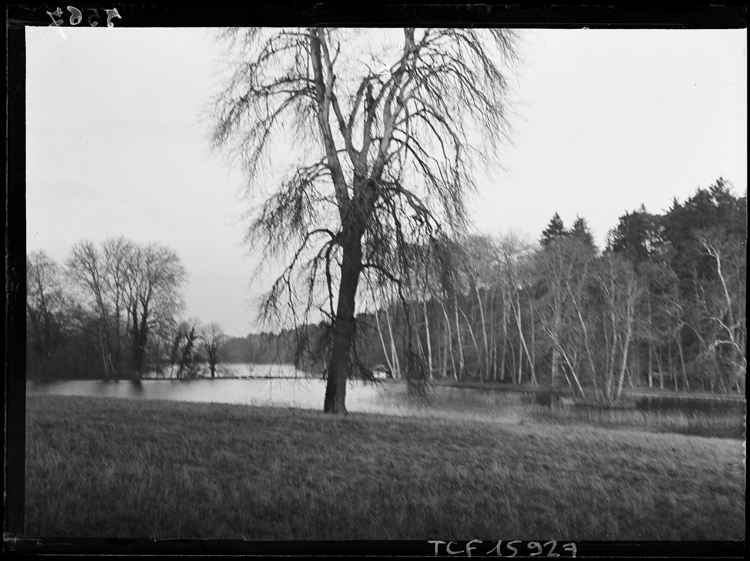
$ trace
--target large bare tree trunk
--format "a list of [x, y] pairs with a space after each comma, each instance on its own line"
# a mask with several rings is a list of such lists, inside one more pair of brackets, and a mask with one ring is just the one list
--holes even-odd
[[346, 385], [350, 369], [350, 354], [355, 328], [355, 300], [361, 269], [361, 261], [362, 257], [360, 239], [354, 234], [348, 233], [349, 239], [343, 243], [343, 252], [340, 287], [333, 333], [333, 344], [330, 364], [328, 370], [326, 390], [324, 402], [324, 412], [338, 414], [346, 413], [345, 401]]

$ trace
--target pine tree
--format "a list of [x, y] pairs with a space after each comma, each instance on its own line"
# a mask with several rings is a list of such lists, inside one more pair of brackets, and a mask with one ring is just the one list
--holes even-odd
[[[619, 218], [619, 224], [609, 232], [607, 247], [609, 251], [622, 254], [635, 265], [639, 265], [650, 258], [654, 253], [658, 253], [663, 246], [662, 231], [662, 216], [649, 214], [643, 204], [639, 209], [632, 212], [627, 212]], [[673, 204], [678, 205], [676, 199]]]
[[593, 236], [585, 219], [579, 216], [578, 215], [569, 233], [570, 236], [581, 241], [588, 247], [596, 250], [596, 247]]
[[542, 236], [540, 242], [544, 248], [547, 248], [553, 240], [557, 240], [565, 238], [569, 233], [565, 228], [562, 220], [558, 213], [555, 213], [550, 221], [548, 225], [542, 233]]

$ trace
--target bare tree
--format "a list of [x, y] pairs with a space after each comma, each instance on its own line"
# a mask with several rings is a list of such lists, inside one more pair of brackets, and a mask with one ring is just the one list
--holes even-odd
[[64, 276], [61, 267], [43, 251], [34, 251], [27, 256], [27, 291], [26, 314], [31, 353], [37, 362], [38, 372], [41, 376], [46, 375], [48, 367], [55, 360], [56, 352], [62, 341], [66, 309], [66, 300]]
[[196, 347], [196, 343], [198, 339], [200, 330], [200, 321], [196, 318], [190, 318], [179, 323], [172, 335], [172, 339], [169, 360], [171, 366], [170, 377], [175, 376], [179, 379], [186, 378], [192, 378], [198, 375], [199, 369], [195, 355]]
[[468, 277], [469, 291], [473, 294], [469, 296], [476, 299], [479, 316], [483, 346], [479, 358], [479, 362], [482, 379], [489, 379], [491, 368], [490, 359], [491, 361], [485, 305], [479, 292], [483, 290], [486, 296], [489, 291], [492, 281], [497, 259], [497, 248], [493, 239], [488, 236], [473, 235], [468, 237], [465, 242], [465, 255], [464, 268]]
[[637, 303], [642, 294], [642, 290], [631, 264], [613, 253], [607, 253], [600, 260], [599, 274], [597, 276], [597, 283], [602, 299], [602, 311], [606, 319], [601, 325], [601, 330], [605, 337], [606, 345], [600, 344], [602, 355], [606, 353], [602, 374], [604, 379], [603, 398], [608, 404], [614, 404], [620, 399], [627, 368], [629, 352], [632, 341]]
[[92, 242], [83, 240], [73, 247], [70, 255], [66, 261], [67, 269], [71, 278], [83, 289], [90, 299], [91, 306], [97, 315], [98, 319], [99, 342], [104, 374], [104, 378], [108, 379], [117, 373], [113, 364], [111, 333], [113, 319], [111, 310], [106, 293], [106, 283], [105, 279], [106, 271], [105, 259], [102, 254]]
[[107, 239], [101, 245], [101, 251], [103, 263], [103, 273], [102, 277], [103, 289], [112, 311], [112, 326], [114, 340], [113, 347], [113, 363], [118, 370], [121, 366], [122, 352], [122, 334], [123, 314], [127, 315], [126, 304], [126, 281], [128, 260], [134, 249], [134, 245], [123, 237], [119, 236]]
[[[527, 288], [533, 278], [529, 273], [529, 261], [532, 254], [532, 247], [529, 242], [511, 231], [502, 237], [499, 242], [498, 247], [502, 265], [502, 281], [509, 303], [509, 307], [513, 312], [519, 337], [519, 355], [522, 347], [529, 365], [532, 385], [538, 385], [535, 368], [535, 361], [527, 343], [522, 324], [521, 291]], [[522, 361], [519, 360], [517, 382], [521, 384], [522, 374]], [[534, 321], [532, 314], [530, 324]]]
[[446, 310], [445, 303], [443, 298], [439, 298], [438, 301], [444, 318], [445, 332], [446, 337], [445, 339], [445, 343], [448, 349], [451, 362], [451, 367], [454, 379], [457, 379], [458, 374], [457, 370], [455, 357], [453, 349], [451, 323]]
[[713, 259], [719, 286], [715, 303], [707, 314], [715, 327], [715, 335], [708, 348], [716, 353], [720, 347], [726, 349], [726, 360], [732, 373], [730, 384], [740, 392], [744, 391], [747, 368], [746, 349], [747, 336], [746, 317], [746, 255], [739, 245], [721, 237], [717, 232], [701, 232], [699, 240], [706, 253]]
[[219, 361], [219, 351], [227, 340], [227, 336], [221, 327], [218, 323], [211, 323], [200, 330], [199, 336], [203, 349], [205, 350], [212, 379], [215, 377], [216, 367]]
[[[393, 378], [400, 379], [400, 372], [398, 356], [391, 323], [390, 314], [388, 310], [391, 305], [391, 301], [385, 298], [382, 286], [377, 289], [370, 287], [369, 293], [370, 297], [373, 300], [374, 314], [377, 329], [381, 343], [385, 360]], [[389, 345], [386, 345], [382, 327], [381, 328], [380, 315], [384, 310], [389, 337]]]
[[126, 282], [127, 286], [130, 340], [132, 348], [133, 368], [137, 375], [142, 376], [150, 333], [159, 323], [174, 324], [174, 319], [184, 306], [179, 290], [186, 280], [187, 276], [185, 269], [179, 257], [175, 251], [156, 242], [146, 246], [132, 246], [127, 262]]
[[173, 250], [156, 243], [144, 247], [120, 237], [107, 239], [98, 246], [88, 241], [82, 241], [74, 246], [66, 262], [69, 275], [83, 291], [98, 316], [99, 338], [105, 377], [118, 376], [121, 371], [120, 358], [121, 335], [124, 331], [129, 338], [133, 373], [142, 375], [150, 331], [160, 322], [170, 324], [183, 305], [179, 290], [186, 278], [186, 272], [178, 256]]
[[[249, 29], [226, 31], [231, 51], [238, 56], [231, 77], [215, 102], [214, 144], [241, 162], [251, 189], [271, 178], [276, 189], [252, 216], [247, 241], [263, 245], [266, 258], [288, 257], [288, 264], [260, 307], [265, 318], [307, 324], [312, 310], [327, 315], [333, 332], [324, 411], [345, 414], [346, 383], [352, 368], [356, 297], [362, 274], [400, 285], [409, 274], [408, 245], [425, 245], [466, 227], [465, 194], [473, 189], [472, 172], [483, 154], [493, 154], [507, 129], [506, 112], [507, 85], [501, 64], [513, 61], [515, 34], [507, 30], [445, 29]], [[293, 157], [282, 163], [290, 168], [280, 182], [282, 162], [270, 162], [269, 154], [279, 141], [289, 142]]]
[[393, 328], [389, 310], [390, 306], [390, 301], [385, 307], [386, 319], [390, 341], [391, 352], [393, 364], [395, 368], [394, 377], [397, 379], [401, 379], [402, 376], [399, 358], [395, 341], [393, 334]]
[[583, 264], [593, 258], [592, 252], [579, 241], [568, 237], [549, 240], [544, 249], [537, 254], [537, 274], [542, 292], [539, 317], [541, 324], [551, 343], [551, 384], [555, 386], [557, 374], [561, 372], [572, 389], [576, 390], [585, 398], [585, 394], [581, 381], [579, 362], [584, 333], [579, 328], [585, 325], [578, 313], [580, 309], [578, 298], [583, 297], [582, 290], [587, 281], [588, 267]]

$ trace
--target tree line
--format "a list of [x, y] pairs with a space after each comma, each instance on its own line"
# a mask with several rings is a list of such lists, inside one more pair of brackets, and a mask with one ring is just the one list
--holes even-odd
[[[452, 242], [439, 258], [450, 263], [438, 265], [427, 247], [414, 252], [432, 258], [413, 258], [409, 285], [371, 286], [359, 305], [368, 311], [357, 314], [351, 358], [353, 377], [372, 378], [372, 366], [385, 365], [395, 378], [450, 379], [566, 387], [580, 397], [614, 405], [620, 399], [624, 387], [645, 387], [683, 391], [744, 392], [746, 369], [746, 196], [735, 196], [728, 181], [720, 179], [708, 188], [700, 188], [684, 203], [675, 200], [664, 214], [651, 214], [643, 207], [623, 215], [607, 236], [605, 249], [599, 252], [585, 219], [578, 217], [569, 229], [555, 213], [536, 244], [513, 232], [498, 236], [471, 235]], [[293, 363], [301, 348], [317, 359], [306, 363], [325, 373], [330, 325], [325, 321], [274, 334], [250, 335], [245, 346], [258, 356], [271, 353]], [[422, 372], [413, 372], [415, 362], [407, 358], [411, 339]]]
[[[476, 381], [568, 387], [574, 394], [614, 405], [625, 387], [646, 387], [683, 391], [744, 392], [746, 369], [746, 195], [737, 197], [723, 178], [681, 203], [675, 199], [664, 214], [651, 214], [643, 207], [623, 215], [607, 236], [605, 249], [599, 252], [585, 219], [578, 217], [569, 229], [555, 213], [536, 244], [513, 232], [502, 235], [471, 235], [445, 243], [441, 253], [415, 247], [410, 283], [370, 285], [358, 305], [351, 353], [352, 377], [371, 380], [373, 366], [382, 365], [397, 379]], [[62, 266], [38, 250], [27, 257], [27, 371], [30, 377], [117, 378], [140, 377], [152, 373], [181, 378], [216, 372], [218, 363], [291, 363], [313, 374], [325, 375], [332, 351], [332, 329], [328, 320], [279, 331], [228, 338], [217, 323], [203, 326], [197, 318], [181, 318], [184, 305], [180, 290], [187, 276], [176, 252], [159, 244], [139, 245], [119, 236], [96, 245], [85, 240], [75, 245]]]
[[643, 207], [623, 215], [607, 237], [605, 249], [599, 252], [584, 218], [577, 218], [569, 230], [555, 213], [536, 245], [511, 232], [501, 236], [471, 235], [452, 245], [450, 258], [455, 266], [451, 292], [435, 276], [435, 268], [426, 267], [412, 291], [420, 296], [401, 300], [388, 296], [376, 311], [360, 317], [381, 342], [381, 356], [397, 378], [403, 369], [404, 318], [410, 315], [416, 338], [416, 345], [430, 378], [471, 379], [533, 385], [566, 386], [579, 396], [613, 404], [619, 400], [624, 386], [644, 386], [681, 391], [744, 392], [746, 369], [746, 196], [735, 197], [728, 182], [721, 179], [706, 189], [700, 189], [683, 204], [676, 200], [664, 214], [651, 214]]
[[201, 325], [197, 318], [182, 319], [184, 304], [181, 289], [187, 279], [185, 268], [175, 251], [159, 243], [139, 244], [121, 237], [112, 237], [98, 244], [85, 240], [74, 245], [64, 263], [60, 265], [41, 250], [27, 254], [27, 300], [26, 304], [27, 330], [27, 377], [32, 378], [88, 378], [115, 379], [144, 377], [153, 373], [181, 378], [198, 375], [202, 363], [207, 363], [211, 376], [215, 375], [218, 351], [227, 338], [218, 324]]

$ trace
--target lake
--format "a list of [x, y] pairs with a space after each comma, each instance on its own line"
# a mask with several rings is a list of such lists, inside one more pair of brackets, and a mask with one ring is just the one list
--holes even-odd
[[[489, 417], [515, 422], [530, 417], [580, 420], [594, 424], [616, 420], [638, 419], [655, 415], [677, 417], [688, 419], [726, 419], [744, 421], [745, 403], [736, 401], [711, 401], [689, 398], [635, 397], [632, 408], [618, 411], [599, 408], [592, 410], [564, 403], [547, 392], [492, 391], [481, 389], [437, 385], [432, 388], [429, 408], [410, 399], [404, 382], [389, 381], [370, 385], [359, 381], [349, 381], [346, 402], [348, 411], [390, 414], [426, 413]], [[59, 395], [188, 401], [288, 407], [322, 410], [325, 392], [325, 381], [287, 365], [223, 365], [220, 378], [179, 379], [153, 379], [110, 381], [91, 380], [27, 381], [27, 395]]]
[[[276, 406], [309, 409], [322, 409], [325, 392], [325, 381], [318, 378], [292, 378], [270, 377], [251, 379], [194, 379], [190, 380], [156, 379], [109, 381], [88, 380], [46, 381], [29, 381], [26, 387], [28, 395], [60, 395], [184, 401]], [[390, 383], [377, 386], [364, 384], [360, 382], [350, 382], [347, 394], [347, 409], [351, 411], [368, 412], [388, 412], [389, 405], [402, 400], [407, 403], [405, 384]]]
[[[289, 364], [218, 364], [215, 378], [267, 378], [271, 377], [276, 378], [319, 378], [319, 376], [300, 370]], [[167, 366], [161, 374], [152, 371], [143, 376], [143, 379], [172, 379], [176, 378], [176, 370]], [[200, 375], [203, 377], [210, 377], [210, 372], [207, 365], [200, 365]]]

